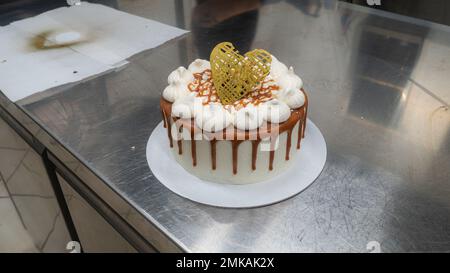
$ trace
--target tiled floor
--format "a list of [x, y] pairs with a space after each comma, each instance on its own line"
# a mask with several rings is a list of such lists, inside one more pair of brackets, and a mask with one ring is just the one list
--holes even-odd
[[1, 178], [0, 179], [0, 199], [7, 198], [9, 197], [9, 195], [3, 182]]
[[5, 181], [9, 180], [21, 165], [29, 150], [29, 146], [0, 118], [0, 252], [39, 252], [25, 227], [7, 188]]
[[71, 240], [67, 230], [43, 162], [41, 156], [28, 145], [6, 122], [0, 118], [0, 252], [65, 252], [67, 242]]
[[31, 238], [24, 227], [18, 214], [14, 206], [6, 189], [4, 182], [0, 178], [0, 218], [1, 216], [0, 225], [0, 252], [39, 252], [36, 248]]

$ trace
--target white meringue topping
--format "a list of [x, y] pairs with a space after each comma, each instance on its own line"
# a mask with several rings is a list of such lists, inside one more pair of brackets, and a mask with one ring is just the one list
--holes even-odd
[[189, 65], [188, 69], [191, 73], [195, 74], [196, 73], [200, 73], [206, 70], [207, 69], [211, 69], [209, 61], [200, 59], [197, 59]]
[[272, 123], [281, 123], [287, 120], [290, 116], [291, 112], [289, 106], [285, 103], [279, 100], [275, 99], [273, 99], [261, 105], [262, 110], [264, 114], [264, 119]]
[[197, 97], [196, 97], [194, 93], [190, 93], [190, 94], [182, 98], [178, 99], [173, 103], [172, 108], [172, 115], [183, 119], [189, 119], [194, 117], [194, 109], [202, 107], [202, 99]]
[[255, 107], [254, 105], [250, 104], [240, 109], [234, 113], [234, 123], [235, 127], [241, 130], [253, 130], [258, 128], [262, 126], [264, 119], [264, 113], [260, 107]]
[[278, 80], [281, 76], [286, 74], [288, 71], [288, 70], [287, 66], [279, 61], [278, 60], [275, 56], [272, 55], [272, 60], [269, 74], [273, 79]]
[[183, 98], [191, 93], [185, 83], [172, 83], [164, 89], [163, 94], [163, 98], [170, 102], [174, 102], [179, 99]]
[[192, 72], [181, 66], [169, 74], [168, 79], [168, 83], [171, 84], [180, 83], [184, 83], [186, 84], [193, 81], [194, 79]]
[[277, 80], [279, 85], [282, 90], [287, 90], [294, 89], [298, 90], [302, 88], [303, 84], [301, 78], [296, 75], [292, 66], [291, 66], [287, 72], [279, 77]]
[[233, 121], [232, 115], [219, 103], [210, 103], [200, 108], [195, 107], [194, 112], [195, 121], [196, 125], [206, 131], [211, 132], [216, 132], [222, 130], [227, 127], [231, 125]]
[[302, 91], [298, 89], [282, 89], [277, 92], [276, 96], [279, 100], [284, 102], [292, 109], [296, 109], [304, 105], [305, 101], [305, 97]]

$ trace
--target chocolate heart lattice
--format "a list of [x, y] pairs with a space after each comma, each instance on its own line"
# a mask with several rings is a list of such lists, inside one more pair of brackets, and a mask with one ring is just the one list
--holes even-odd
[[239, 53], [230, 42], [222, 42], [215, 46], [210, 55], [210, 60], [213, 82], [222, 104], [230, 104], [242, 98], [250, 92], [260, 82], [270, 73], [271, 55], [267, 51], [260, 49], [256, 49], [246, 53], [245, 56], [240, 55]]

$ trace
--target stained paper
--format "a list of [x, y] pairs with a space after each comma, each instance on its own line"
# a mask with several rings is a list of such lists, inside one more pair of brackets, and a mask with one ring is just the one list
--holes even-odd
[[186, 33], [187, 31], [123, 12], [103, 5], [82, 2], [81, 5], [58, 8], [27, 19], [14, 22], [0, 29], [0, 90], [12, 101], [17, 101], [36, 93], [64, 84], [81, 81], [107, 72], [125, 64], [127, 58], [142, 51], [156, 47], [174, 38]]

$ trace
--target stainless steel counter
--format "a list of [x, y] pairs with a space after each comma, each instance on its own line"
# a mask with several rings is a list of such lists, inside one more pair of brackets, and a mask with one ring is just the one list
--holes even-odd
[[[367, 246], [379, 243], [382, 252], [403, 251], [450, 251], [450, 27], [333, 1], [263, 1], [258, 8], [244, 7], [247, 11], [212, 27], [215, 17], [226, 16], [228, 8], [211, 5], [207, 0], [198, 6], [195, 1], [118, 1], [116, 7], [125, 11], [191, 30], [190, 34], [153, 50], [132, 57], [129, 65], [120, 70], [79, 84], [64, 86], [35, 95], [13, 104], [2, 97], [1, 105], [14, 116], [60, 160], [160, 251], [177, 251], [312, 252], [367, 252]], [[207, 57], [210, 49], [218, 40], [231, 40], [242, 52], [252, 48], [264, 48], [294, 68], [303, 79], [310, 98], [310, 118], [321, 130], [327, 142], [328, 154], [326, 166], [317, 180], [303, 192], [281, 203], [256, 209], [222, 209], [194, 203], [168, 191], [152, 174], [145, 159], [145, 146], [151, 132], [161, 120], [158, 103], [169, 72], [181, 65], [185, 66], [198, 57]]]

